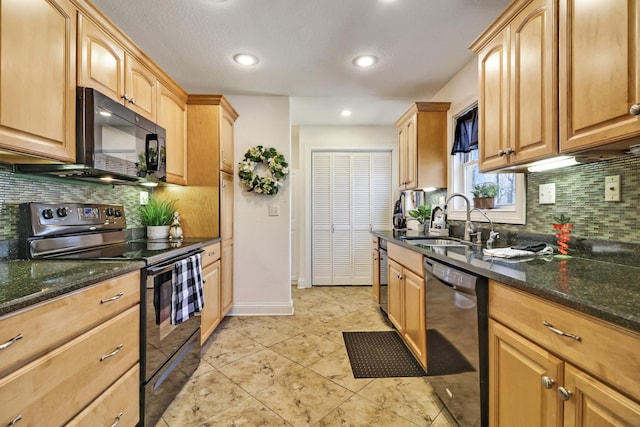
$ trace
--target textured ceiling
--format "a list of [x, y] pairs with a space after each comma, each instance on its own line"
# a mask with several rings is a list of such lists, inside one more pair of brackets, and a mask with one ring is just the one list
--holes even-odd
[[[212, 93], [228, 95], [280, 95], [292, 97], [292, 125], [371, 124], [391, 124], [414, 101], [428, 100], [463, 66], [474, 56], [467, 48], [508, 4], [508, 0], [107, 0], [93, 0], [94, 4], [122, 30], [189, 93]], [[364, 70], [353, 68], [352, 59], [359, 54], [375, 54], [380, 60], [374, 67]], [[240, 67], [231, 60], [235, 53], [251, 53], [261, 58], [258, 65], [248, 68]], [[339, 116], [341, 108], [352, 108], [353, 114], [348, 120]]]

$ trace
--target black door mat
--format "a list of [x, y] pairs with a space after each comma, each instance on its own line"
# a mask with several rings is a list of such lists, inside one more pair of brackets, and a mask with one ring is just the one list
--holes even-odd
[[427, 360], [428, 376], [451, 375], [466, 372], [470, 372], [475, 370], [468, 360], [464, 357], [454, 345], [441, 335], [439, 331], [435, 329], [427, 329]]
[[374, 332], [343, 332], [343, 336], [354, 378], [377, 378], [400, 377], [417, 377], [426, 375], [424, 370], [405, 345], [396, 331], [378, 331]]

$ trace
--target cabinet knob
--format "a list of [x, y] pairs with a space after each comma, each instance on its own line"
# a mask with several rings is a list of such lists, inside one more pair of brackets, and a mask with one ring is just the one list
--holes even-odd
[[555, 380], [545, 375], [541, 377], [541, 381], [544, 388], [549, 389], [551, 389], [555, 383]]
[[632, 115], [640, 115], [640, 103], [634, 103], [630, 108], [629, 113]]
[[504, 150], [500, 149], [497, 154], [498, 154], [499, 157], [501, 157], [505, 155], [507, 153]]
[[126, 93], [125, 93], [120, 97], [123, 99], [127, 101], [130, 99], [129, 95]]
[[515, 150], [510, 147], [508, 148], [507, 148], [505, 152], [507, 155], [514, 154], [515, 152]]
[[136, 104], [136, 100], [135, 98], [131, 98], [130, 102], [129, 100], [130, 103], [135, 105]]
[[565, 387], [560, 386], [558, 389], [558, 393], [561, 399], [565, 401], [569, 400], [571, 398], [572, 394], [572, 392], [571, 391], [564, 388]]

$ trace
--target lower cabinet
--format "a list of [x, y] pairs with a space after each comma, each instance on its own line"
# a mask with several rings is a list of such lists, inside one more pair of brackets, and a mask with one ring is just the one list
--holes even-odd
[[[422, 271], [422, 264], [423, 256], [417, 252], [389, 243], [388, 248], [388, 315], [389, 319], [401, 335], [407, 345], [422, 365], [426, 368], [426, 306], [424, 277]], [[402, 264], [397, 260], [402, 260]]]
[[205, 342], [221, 321], [221, 278], [220, 243], [218, 243], [204, 247], [203, 266], [203, 287], [204, 307], [201, 313], [201, 343]]
[[606, 323], [491, 281], [490, 285], [489, 358], [489, 414], [491, 427], [601, 426], [640, 426], [640, 391], [639, 385], [640, 351], [640, 335]]
[[[70, 422], [74, 425], [105, 425], [136, 426], [139, 420], [140, 290], [140, 273], [135, 272], [112, 279], [25, 309], [0, 318], [0, 331], [10, 337], [23, 336], [19, 339], [4, 343], [2, 354], [12, 360], [0, 374], [0, 425], [62, 425]], [[59, 334], [45, 332], [48, 324], [54, 324], [54, 330], [61, 330]], [[71, 334], [61, 333], [71, 329]]]

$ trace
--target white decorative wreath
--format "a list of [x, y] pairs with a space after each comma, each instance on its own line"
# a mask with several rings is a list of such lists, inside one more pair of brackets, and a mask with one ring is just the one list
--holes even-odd
[[[283, 154], [279, 152], [274, 148], [266, 148], [261, 145], [258, 145], [249, 149], [244, 155], [244, 159], [238, 164], [239, 168], [239, 176], [243, 185], [248, 188], [248, 191], [253, 191], [257, 193], [269, 195], [274, 195], [278, 193], [278, 188], [282, 183], [288, 174], [288, 165]], [[263, 163], [269, 170], [271, 176], [260, 176], [255, 172], [256, 167], [259, 163]]]

